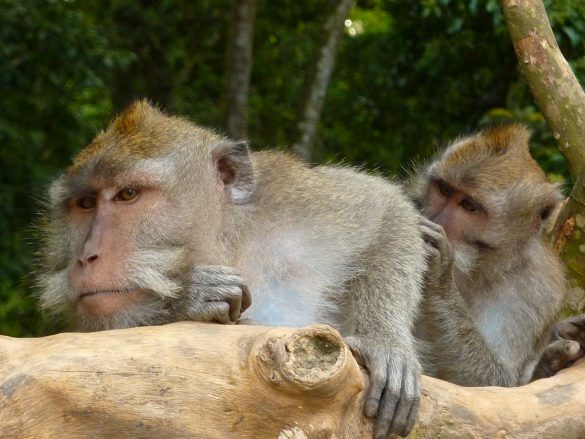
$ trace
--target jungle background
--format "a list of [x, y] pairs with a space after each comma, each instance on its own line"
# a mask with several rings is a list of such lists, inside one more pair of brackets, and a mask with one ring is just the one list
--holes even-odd
[[[0, 0], [0, 334], [15, 336], [46, 335], [59, 329], [40, 315], [33, 298], [37, 224], [48, 184], [112, 117], [134, 99], [145, 96], [169, 111], [187, 116], [201, 124], [228, 133], [227, 123], [233, 30], [235, 1], [222, 0], [189, 2], [174, 0], [146, 1]], [[309, 150], [311, 163], [344, 162], [403, 179], [409, 169], [454, 137], [494, 123], [518, 121], [528, 124], [533, 131], [532, 151], [551, 179], [572, 187], [564, 161], [517, 68], [517, 60], [504, 23], [499, 0], [357, 0], [349, 12], [337, 49], [336, 63], [326, 90], [324, 105]], [[290, 149], [302, 137], [301, 116], [308, 103], [323, 45], [329, 31], [326, 23], [339, 2], [326, 0], [294, 1], [255, 1], [250, 81], [243, 132], [253, 149], [274, 148]], [[581, 0], [550, 0], [544, 2], [558, 42], [581, 84], [585, 84], [585, 3]]]

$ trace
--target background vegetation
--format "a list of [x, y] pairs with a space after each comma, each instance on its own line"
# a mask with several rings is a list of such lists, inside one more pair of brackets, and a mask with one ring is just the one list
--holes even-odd
[[[39, 335], [56, 330], [41, 318], [34, 305], [34, 219], [41, 206], [47, 184], [114, 114], [137, 97], [148, 97], [170, 111], [185, 114], [204, 125], [224, 130], [226, 58], [231, 2], [226, 0], [177, 1], [95, 0], [0, 0], [0, 333], [14, 336]], [[422, 160], [451, 138], [490, 123], [514, 120], [529, 124], [535, 133], [532, 151], [553, 180], [561, 181], [568, 175], [561, 156], [516, 67], [516, 59], [503, 20], [499, 0], [358, 0], [345, 24], [345, 33], [339, 48], [337, 64], [330, 83], [314, 149], [314, 162], [344, 161], [380, 170], [383, 174], [402, 176], [411, 163]], [[331, 2], [324, 0], [303, 1], [279, 0], [257, 3], [249, 106], [248, 135], [253, 149], [269, 147], [286, 148], [295, 142], [299, 115]], [[581, 83], [585, 83], [585, 3], [581, 0], [544, 1], [558, 41]]]

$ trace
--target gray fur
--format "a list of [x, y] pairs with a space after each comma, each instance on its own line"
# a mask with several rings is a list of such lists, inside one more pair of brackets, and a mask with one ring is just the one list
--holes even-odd
[[[399, 186], [347, 167], [310, 167], [291, 156], [276, 152], [250, 153], [244, 143], [231, 141], [180, 119], [169, 117], [139, 102], [126, 122], [115, 123], [97, 139], [105, 146], [83, 162], [75, 161], [72, 175], [64, 176], [52, 189], [58, 201], [51, 211], [40, 302], [45, 309], [70, 316], [82, 329], [91, 330], [169, 322], [186, 319], [231, 323], [241, 315], [265, 324], [299, 326], [319, 322], [331, 324], [343, 333], [355, 354], [369, 370], [372, 382], [365, 407], [367, 415], [376, 416], [376, 437], [387, 437], [389, 432], [407, 435], [414, 422], [420, 396], [420, 368], [411, 331], [420, 297], [426, 260], [416, 211]], [[115, 163], [113, 174], [149, 174], [164, 193], [168, 206], [161, 218], [146, 218], [133, 239], [142, 252], [150, 250], [149, 277], [141, 276], [141, 262], [130, 259], [127, 265], [130, 287], [151, 291], [152, 300], [137, 307], [135, 319], [130, 309], [116, 318], [106, 318], [92, 322], [76, 314], [74, 291], [67, 285], [67, 274], [90, 231], [72, 231], [63, 208], [69, 183], [103, 172], [108, 163]], [[140, 151], [137, 139], [153, 143], [154, 153], [149, 150], [124, 168], [116, 158], [116, 148], [125, 148], [124, 142], [134, 142], [124, 151]], [[165, 263], [165, 248], [181, 258], [174, 270]], [[134, 133], [126, 139], [116, 128]], [[161, 269], [154, 275], [158, 258]]]
[[[484, 229], [465, 232], [493, 244], [493, 248], [482, 248], [467, 242], [450, 242], [441, 226], [423, 219], [421, 225], [429, 254], [430, 266], [420, 315], [415, 325], [419, 352], [425, 373], [465, 386], [516, 386], [531, 380], [532, 372], [546, 344], [549, 331], [560, 309], [565, 289], [564, 271], [560, 261], [543, 242], [542, 228], [535, 230], [533, 225], [542, 207], [560, 200], [560, 195], [556, 186], [543, 182], [538, 184], [520, 179], [517, 183], [506, 189], [493, 190], [487, 216], [488, 222]], [[411, 193], [424, 212], [431, 171], [435, 173], [439, 163], [448, 170], [444, 155], [439, 154], [436, 160], [424, 169], [412, 180]], [[482, 141], [481, 135], [459, 140], [447, 153], [465, 143]], [[456, 169], [450, 169], [454, 179], [464, 181]], [[465, 179], [474, 172], [473, 166], [469, 165]]]

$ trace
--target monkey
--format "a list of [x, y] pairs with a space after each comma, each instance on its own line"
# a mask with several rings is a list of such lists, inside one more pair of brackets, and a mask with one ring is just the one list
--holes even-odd
[[576, 361], [585, 356], [585, 313], [562, 320], [555, 325], [550, 335], [550, 340], [534, 370], [532, 380], [542, 379], [552, 376], [562, 369], [569, 367]]
[[72, 165], [50, 186], [40, 279], [40, 308], [71, 323], [77, 330], [92, 331], [190, 320], [231, 324], [241, 317], [264, 324], [296, 327], [319, 322], [332, 325], [341, 332], [355, 356], [370, 372], [370, 384], [365, 397], [364, 414], [374, 418], [375, 437], [409, 433], [414, 423], [420, 399], [420, 370], [412, 329], [422, 288], [427, 258], [415, 208], [400, 185], [344, 166], [310, 166], [286, 153], [271, 151], [251, 152], [245, 141], [233, 141], [183, 118], [168, 115], [143, 99], [130, 106], [73, 159]]
[[553, 209], [563, 198], [558, 186], [548, 182], [543, 171], [529, 153], [529, 131], [522, 125], [513, 124], [488, 128], [476, 134], [456, 140], [411, 179], [409, 192], [422, 212], [421, 226], [429, 255], [429, 266], [420, 314], [414, 328], [424, 373], [464, 386], [517, 386], [530, 381], [547, 341], [547, 336], [559, 312], [565, 289], [565, 275], [563, 265], [543, 241], [542, 230]]

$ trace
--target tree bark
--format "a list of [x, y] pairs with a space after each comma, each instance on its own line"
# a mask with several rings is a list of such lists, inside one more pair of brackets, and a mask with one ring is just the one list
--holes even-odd
[[353, 3], [353, 0], [340, 0], [335, 2], [333, 13], [328, 18], [324, 26], [324, 32], [325, 36], [324, 43], [320, 48], [310, 85], [298, 127], [299, 139], [292, 147], [295, 152], [307, 161], [311, 161], [313, 154], [313, 147], [320, 118], [329, 82], [334, 68], [339, 42], [343, 34], [345, 20]]
[[[362, 414], [367, 378], [336, 331], [322, 324], [296, 330], [255, 326], [230, 326], [183, 322], [170, 325], [83, 334], [70, 333], [35, 339], [0, 338], [0, 437], [21, 438], [83, 437], [88, 438], [277, 438], [281, 439], [336, 438], [372, 438], [372, 422]], [[465, 388], [423, 376], [423, 395], [419, 420], [410, 437], [486, 438], [536, 438], [547, 437], [580, 438], [585, 430], [585, 361], [550, 378], [519, 388]]]
[[571, 194], [560, 211], [549, 235], [555, 250], [567, 264], [569, 285], [566, 314], [575, 314], [585, 312], [585, 134], [585, 93], [562, 54], [555, 39], [542, 0], [502, 0], [503, 11], [519, 62], [520, 69], [527, 81], [539, 107], [545, 117], [562, 153], [565, 157], [575, 185]]
[[253, 35], [254, 22], [256, 11], [256, 0], [234, 0], [231, 30], [231, 42], [228, 50], [227, 73], [227, 90], [226, 127], [228, 135], [235, 139], [243, 139], [247, 137], [248, 100], [252, 67]]
[[585, 94], [559, 48], [550, 25], [542, 0], [502, 0], [503, 9], [509, 31], [519, 62], [519, 66], [529, 85], [539, 107], [543, 113], [561, 151], [565, 155], [572, 176], [578, 177], [585, 163], [585, 145], [583, 141], [585, 132]]

